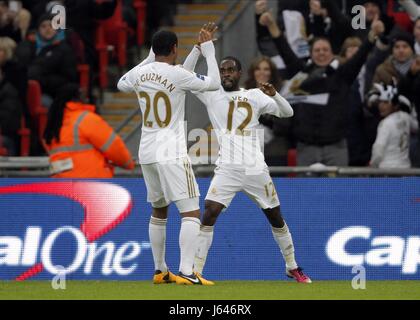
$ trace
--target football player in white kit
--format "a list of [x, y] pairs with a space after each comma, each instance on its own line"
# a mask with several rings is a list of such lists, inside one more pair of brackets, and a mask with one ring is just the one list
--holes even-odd
[[[209, 92], [193, 92], [206, 106], [220, 146], [218, 159], [216, 163], [217, 167], [206, 197], [205, 212], [202, 221], [199, 246], [194, 263], [194, 269], [198, 274], [202, 274], [209, 249], [212, 243], [215, 223], [220, 213], [229, 206], [236, 193], [241, 191], [248, 195], [263, 211], [272, 227], [272, 233], [282, 253], [286, 263], [286, 275], [301, 283], [310, 283], [311, 280], [296, 263], [292, 238], [289, 229], [280, 212], [280, 203], [260, 146], [260, 140], [256, 128], [259, 123], [258, 119], [263, 114], [269, 114], [279, 117], [293, 117], [293, 110], [289, 103], [277, 93], [273, 86], [269, 84], [262, 84], [259, 89], [246, 90], [238, 88], [241, 75], [241, 65], [237, 58], [227, 57], [220, 63], [220, 70], [222, 85], [217, 91]], [[202, 51], [201, 47], [196, 46], [186, 60], [183, 66], [192, 72]]]
[[[143, 117], [142, 133], [139, 150], [139, 158], [148, 193], [147, 198], [153, 208], [152, 214], [149, 225], [149, 234], [155, 267], [155, 274], [153, 280], [155, 284], [168, 283], [210, 285], [214, 284], [193, 272], [193, 264], [200, 231], [199, 191], [187, 152], [186, 141], [184, 130], [185, 96], [187, 91], [194, 91], [203, 92], [220, 89], [220, 76], [215, 55], [215, 49], [212, 41], [203, 40], [201, 44], [201, 50], [208, 63], [208, 76], [203, 76], [186, 70], [181, 66], [176, 66], [178, 40], [175, 33], [167, 31], [160, 31], [153, 36], [152, 47], [148, 58], [123, 76], [118, 83], [118, 90], [125, 92], [136, 92]], [[182, 222], [179, 235], [180, 255], [180, 264], [178, 277], [169, 271], [165, 259], [166, 224], [169, 206], [171, 202], [175, 203], [182, 217]], [[213, 23], [210, 29], [217, 29]]]
[[373, 90], [369, 94], [369, 105], [377, 104], [380, 114], [383, 119], [379, 124], [377, 131], [377, 135], [376, 140], [372, 148], [372, 153], [370, 165], [374, 167], [385, 168], [411, 168], [411, 162], [409, 157], [410, 135], [418, 131], [418, 123], [416, 118], [411, 115], [411, 104], [409, 100], [399, 93], [396, 85], [385, 85], [376, 83]]

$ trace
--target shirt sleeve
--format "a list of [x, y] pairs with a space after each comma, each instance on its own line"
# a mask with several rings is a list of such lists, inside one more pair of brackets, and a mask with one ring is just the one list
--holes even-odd
[[131, 76], [134, 72], [135, 68], [133, 68], [133, 69], [129, 71], [124, 75], [121, 77], [117, 85], [118, 90], [122, 92], [130, 93], [131, 92], [135, 92], [134, 87], [130, 79]]
[[279, 118], [287, 118], [292, 117], [294, 113], [292, 108], [288, 101], [285, 99], [278, 93], [273, 97], [270, 97], [263, 93], [262, 91], [258, 90], [258, 98], [264, 105], [261, 111], [261, 114], [270, 114], [275, 116]]
[[217, 93], [220, 91], [210, 91], [200, 92], [192, 91], [192, 95], [193, 93], [206, 107], [210, 107], [211, 106], [210, 103], [212, 95]]
[[200, 49], [196, 46], [194, 46], [194, 47], [184, 62], [183, 67], [187, 70], [193, 72], [194, 72], [196, 65], [201, 54], [201, 53]]
[[144, 60], [137, 66], [132, 69], [123, 76], [122, 76], [117, 85], [119, 91], [130, 93], [131, 92], [135, 92], [134, 87], [130, 78], [136, 69], [137, 67], [141, 67], [151, 63], [155, 62], [155, 55], [151, 47], [148, 57]]
[[179, 75], [178, 80], [177, 86], [182, 90], [187, 91], [191, 91], [202, 92], [209, 91], [212, 85], [212, 79], [206, 76], [187, 70], [180, 66], [179, 65], [177, 71]]

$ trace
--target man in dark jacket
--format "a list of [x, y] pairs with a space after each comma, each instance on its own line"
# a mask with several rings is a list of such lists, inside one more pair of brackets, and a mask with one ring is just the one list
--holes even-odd
[[77, 67], [76, 58], [75, 54], [71, 48], [65, 41], [65, 34], [64, 30], [54, 30], [51, 25], [52, 15], [45, 15], [39, 20], [38, 31], [36, 35], [36, 41], [27, 41], [23, 42], [18, 46], [16, 54], [21, 63], [28, 66], [28, 78], [39, 82], [43, 93], [53, 98], [60, 87], [68, 83], [78, 82]]
[[373, 23], [368, 37], [359, 50], [349, 61], [340, 65], [339, 61], [334, 57], [331, 44], [327, 38], [321, 38], [314, 40], [311, 49], [311, 61], [305, 64], [296, 56], [270, 13], [265, 13], [260, 22], [267, 26], [272, 36], [279, 53], [285, 61], [289, 75], [295, 77], [291, 80], [292, 84], [290, 91], [301, 95], [300, 100], [294, 104], [295, 113], [294, 122], [294, 133], [298, 142], [297, 151], [297, 161], [299, 166], [308, 166], [318, 162], [327, 165], [348, 166], [348, 153], [346, 139], [346, 126], [347, 114], [346, 109], [348, 96], [351, 88], [378, 36], [384, 32], [384, 24], [378, 20]]

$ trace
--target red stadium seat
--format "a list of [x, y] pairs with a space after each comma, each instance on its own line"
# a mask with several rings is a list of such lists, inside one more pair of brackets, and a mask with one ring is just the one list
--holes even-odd
[[1, 129], [0, 131], [0, 156], [8, 156], [8, 151], [3, 145], [3, 140], [1, 134]]
[[147, 4], [145, 0], [133, 0], [133, 5], [136, 10], [137, 14], [137, 42], [138, 46], [142, 46], [144, 44], [145, 40], [146, 24], [146, 20]]
[[99, 59], [99, 84], [102, 89], [106, 88], [108, 84], [108, 77], [107, 70], [109, 62], [108, 54], [108, 50], [110, 47], [115, 55], [116, 55], [119, 67], [124, 67], [127, 63], [127, 41], [129, 29], [126, 22], [124, 22], [122, 12], [122, 0], [118, 0], [117, 6], [113, 16], [107, 20], [98, 22], [98, 26], [96, 32], [96, 50], [98, 51]]
[[105, 34], [104, 27], [100, 22], [96, 31], [96, 49], [98, 53], [99, 71], [98, 77], [99, 79], [99, 85], [101, 89], [105, 89], [108, 84], [108, 76], [107, 71], [109, 62], [108, 53], [108, 46], [105, 39]]
[[414, 25], [409, 16], [405, 11], [399, 11], [400, 5], [397, 1], [393, 0], [388, 0], [387, 5], [387, 15], [394, 18], [396, 23], [397, 24], [406, 31], [411, 33]]
[[34, 122], [38, 130], [38, 134], [40, 138], [42, 137], [47, 124], [48, 112], [47, 108], [43, 106], [41, 101], [42, 94], [41, 87], [38, 81], [34, 80], [29, 80], [28, 83], [27, 102], [29, 110], [30, 115]]
[[[297, 165], [297, 153], [296, 149], [289, 149], [288, 152], [288, 166], [291, 167], [296, 167]], [[288, 177], [296, 177], [296, 174], [295, 174], [291, 173], [293, 174], [288, 174]]]
[[88, 97], [90, 81], [90, 65], [86, 64], [85, 55], [85, 46], [83, 41], [77, 33], [73, 32], [69, 34], [69, 38], [68, 40], [75, 53], [77, 57], [77, 63], [78, 63], [77, 67], [79, 75], [79, 82], [80, 88], [83, 93], [85, 97]]
[[289, 149], [288, 152], [288, 166], [291, 167], [296, 167], [297, 163], [296, 156], [297, 158], [296, 153], [297, 155], [296, 149]]
[[22, 115], [21, 120], [21, 126], [18, 132], [18, 133], [20, 137], [20, 156], [29, 156], [30, 148], [30, 131], [26, 126], [25, 119]]
[[123, 21], [122, 8], [122, 0], [118, 0], [118, 2], [113, 16], [103, 22], [105, 35], [105, 39], [108, 45], [114, 46], [113, 47], [117, 56], [118, 64], [120, 67], [124, 67], [127, 62], [127, 47], [128, 27], [127, 23]]
[[79, 81], [80, 89], [85, 97], [88, 97], [89, 89], [89, 80], [90, 66], [87, 64], [79, 64], [77, 67], [79, 74]]

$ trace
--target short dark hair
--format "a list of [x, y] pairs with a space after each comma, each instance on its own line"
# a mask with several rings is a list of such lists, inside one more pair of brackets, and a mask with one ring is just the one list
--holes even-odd
[[320, 37], [316, 37], [310, 41], [310, 50], [311, 54], [313, 50], [315, 44], [320, 41], [323, 41], [328, 42], [332, 49], [332, 44], [330, 39], [324, 36], [318, 36]]
[[153, 38], [152, 39], [152, 44], [153, 52], [158, 56], [168, 56], [171, 54], [172, 50], [175, 45], [178, 45], [178, 39], [175, 33], [174, 32], [162, 30], [154, 34]]
[[231, 60], [229, 61], [234, 61], [238, 71], [242, 71], [242, 65], [238, 58], [232, 56], [228, 56], [226, 57], [221, 60], [222, 62], [224, 61]]

